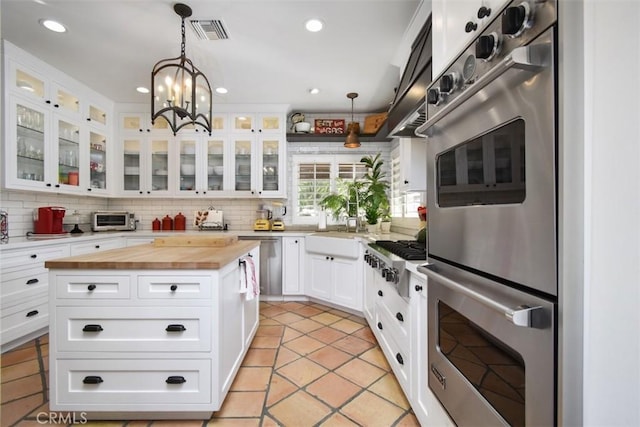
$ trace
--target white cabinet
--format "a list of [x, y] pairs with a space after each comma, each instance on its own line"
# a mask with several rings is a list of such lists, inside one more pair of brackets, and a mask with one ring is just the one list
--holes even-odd
[[282, 274], [283, 284], [283, 295], [304, 295], [304, 266], [305, 242], [304, 237], [282, 237], [283, 253], [283, 270]]
[[3, 351], [17, 346], [45, 332], [48, 325], [49, 310], [48, 301], [48, 273], [44, 266], [46, 260], [69, 256], [69, 244], [60, 244], [27, 249], [3, 249], [0, 253], [2, 261], [1, 267], [0, 310], [1, 314], [0, 325], [0, 342]]
[[398, 147], [399, 151], [399, 164], [397, 168], [394, 167], [394, 174], [399, 173], [400, 192], [408, 192], [425, 192], [427, 183], [426, 170], [426, 145], [424, 140], [413, 138], [400, 138]]
[[112, 153], [110, 116], [113, 107], [111, 102], [5, 41], [5, 106], [6, 122], [5, 131], [5, 179], [7, 188], [47, 191], [62, 193], [98, 195], [108, 195]]
[[269, 134], [284, 135], [286, 123], [285, 115], [281, 113], [229, 113], [230, 125], [229, 125], [231, 133]]
[[361, 257], [354, 259], [333, 256], [315, 253], [306, 253], [305, 275], [306, 279], [306, 293], [310, 296], [314, 297], [362, 312], [363, 308], [363, 277], [363, 273]]
[[123, 238], [116, 237], [114, 238], [109, 238], [96, 240], [92, 240], [89, 242], [75, 243], [71, 243], [70, 248], [70, 255], [73, 256], [85, 254], [98, 252], [106, 250], [119, 248], [124, 247], [125, 243]]
[[131, 197], [138, 196], [166, 197], [171, 195], [172, 183], [175, 175], [172, 158], [169, 154], [171, 145], [171, 137], [166, 134], [162, 134], [151, 136], [134, 134], [125, 136], [122, 141], [122, 178], [120, 190], [122, 195]]
[[286, 171], [286, 147], [284, 137], [275, 134], [257, 135], [246, 133], [238, 133], [230, 135], [231, 151], [231, 170], [234, 177], [233, 188], [237, 195], [254, 196], [269, 198], [286, 197], [285, 185]]
[[432, 41], [433, 45], [432, 58], [432, 76], [437, 77], [453, 59], [459, 55], [463, 49], [471, 40], [479, 35], [484, 27], [493, 20], [507, 2], [506, 0], [433, 0], [432, 5]]
[[201, 196], [214, 197], [229, 193], [231, 183], [229, 160], [229, 148], [225, 137], [217, 134], [210, 136], [199, 134], [192, 133], [177, 138], [175, 157], [179, 159], [177, 172], [179, 181], [177, 192], [181, 197], [196, 197]]

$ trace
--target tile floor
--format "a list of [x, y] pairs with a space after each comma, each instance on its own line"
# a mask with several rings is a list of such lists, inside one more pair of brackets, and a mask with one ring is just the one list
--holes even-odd
[[[419, 425], [376, 340], [363, 318], [316, 303], [298, 302], [275, 303], [260, 302], [260, 326], [222, 408], [209, 421], [119, 421], [89, 422], [83, 425], [111, 427], [166, 426], [293, 426], [297, 427], [314, 426], [415, 426]], [[48, 422], [48, 337], [46, 335], [1, 355], [1, 427], [56, 425]]]

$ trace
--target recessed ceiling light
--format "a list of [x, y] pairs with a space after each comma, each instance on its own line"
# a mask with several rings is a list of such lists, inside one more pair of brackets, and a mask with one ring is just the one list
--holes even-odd
[[313, 88], [309, 90], [309, 93], [313, 95], [315, 95], [319, 93], [321, 91], [317, 88]]
[[150, 92], [148, 88], [140, 86], [136, 88], [136, 91], [143, 94], [146, 94]]
[[46, 28], [50, 30], [51, 31], [59, 33], [63, 33], [67, 31], [66, 27], [62, 24], [56, 21], [49, 19], [41, 19], [39, 22]]
[[228, 93], [228, 90], [226, 88], [222, 87], [218, 87], [215, 89], [216, 93], [223, 94], [224, 94]]
[[316, 18], [313, 18], [306, 21], [305, 26], [306, 29], [311, 32], [317, 32], [322, 30], [324, 24], [321, 20]]

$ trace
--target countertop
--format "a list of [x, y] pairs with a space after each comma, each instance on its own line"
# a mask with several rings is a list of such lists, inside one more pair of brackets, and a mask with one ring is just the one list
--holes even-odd
[[218, 269], [228, 264], [259, 245], [257, 241], [244, 240], [220, 247], [204, 247], [200, 246], [190, 247], [155, 246], [151, 244], [144, 244], [124, 248], [107, 250], [101, 252], [51, 260], [45, 262], [45, 267], [51, 269], [209, 269]]

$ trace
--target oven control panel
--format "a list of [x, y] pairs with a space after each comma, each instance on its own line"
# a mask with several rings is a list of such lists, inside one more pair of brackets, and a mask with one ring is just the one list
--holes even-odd
[[427, 120], [434, 116], [480, 79], [502, 64], [518, 48], [529, 44], [557, 21], [556, 0], [514, 0], [505, 5], [501, 12], [495, 16], [478, 37], [474, 39], [447, 69], [431, 83], [426, 92]]

